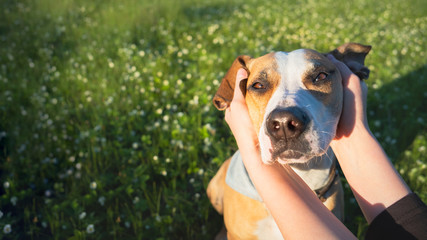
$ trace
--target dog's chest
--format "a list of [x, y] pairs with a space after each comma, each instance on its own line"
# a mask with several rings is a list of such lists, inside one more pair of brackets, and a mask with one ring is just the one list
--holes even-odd
[[[330, 148], [325, 155], [313, 159], [307, 164], [296, 166], [297, 165], [292, 166], [293, 170], [297, 173], [312, 190], [317, 190], [327, 185], [329, 178], [329, 174], [332, 163], [333, 153]], [[239, 193], [255, 200], [262, 202], [262, 200], [254, 186], [244, 165], [239, 151], [237, 151], [232, 158], [226, 174], [226, 184]]]
[[325, 154], [319, 157], [316, 157], [310, 161], [306, 164], [303, 164], [291, 166], [293, 170], [297, 173], [312, 190], [317, 190], [323, 187], [328, 184], [330, 176], [331, 167], [334, 160], [334, 153], [330, 147]]
[[279, 240], [283, 239], [282, 235], [276, 223], [271, 215], [257, 222], [257, 228], [254, 233], [255, 237], [256, 235], [259, 240]]

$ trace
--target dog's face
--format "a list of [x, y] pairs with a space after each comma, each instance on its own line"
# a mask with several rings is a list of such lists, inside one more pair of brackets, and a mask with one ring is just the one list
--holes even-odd
[[[277, 52], [253, 59], [247, 56], [241, 56], [235, 61], [227, 74], [214, 98], [214, 102], [218, 109], [226, 109], [231, 101], [236, 72], [240, 68], [245, 68], [248, 73], [248, 79], [239, 86], [244, 94], [248, 106], [249, 114], [258, 133], [262, 159], [266, 163], [277, 161], [283, 164], [296, 163], [303, 163], [313, 158], [324, 154], [335, 134], [337, 124], [341, 113], [343, 92], [340, 73], [333, 63], [323, 55], [313, 50], [302, 49], [289, 52]], [[331, 53], [343, 61], [361, 78], [368, 78], [369, 71], [364, 65], [364, 58], [371, 48], [358, 44], [346, 44]], [[354, 48], [360, 52], [355, 54]], [[359, 55], [363, 55], [361, 63]], [[352, 54], [357, 57], [347, 57]]]

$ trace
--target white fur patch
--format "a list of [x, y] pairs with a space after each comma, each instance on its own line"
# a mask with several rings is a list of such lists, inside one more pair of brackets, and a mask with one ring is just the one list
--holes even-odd
[[332, 162], [334, 158], [334, 154], [331, 148], [329, 148], [326, 154], [312, 159], [308, 162], [304, 164], [292, 165], [291, 167], [304, 181], [313, 191], [321, 188], [327, 185], [329, 180], [329, 175]]
[[257, 224], [257, 228], [254, 233], [258, 238], [260, 240], [275, 240], [284, 239], [279, 229], [272, 216], [270, 215], [264, 219], [260, 220]]

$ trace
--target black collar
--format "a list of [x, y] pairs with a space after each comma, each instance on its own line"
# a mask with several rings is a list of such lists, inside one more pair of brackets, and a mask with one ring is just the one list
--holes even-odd
[[327, 183], [326, 185], [320, 188], [315, 190], [315, 194], [316, 193], [318, 198], [323, 202], [327, 201], [326, 200], [325, 196], [324, 198], [325, 193], [329, 190], [338, 175], [338, 170], [336, 166], [336, 158], [334, 157], [330, 170]]

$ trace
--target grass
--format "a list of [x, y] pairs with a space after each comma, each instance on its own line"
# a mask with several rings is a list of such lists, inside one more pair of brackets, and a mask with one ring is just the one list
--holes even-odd
[[[373, 49], [366, 60], [370, 69], [368, 111], [371, 128], [410, 187], [427, 202], [427, 176], [427, 115], [424, 104], [427, 100], [426, 30], [427, 26], [426, 5], [420, 0], [379, 2], [370, 0], [344, 1], [265, 1], [261, 4], [256, 1], [180, 1], [164, 0], [153, 3], [146, 1], [102, 1], [2, 0], [0, 4], [0, 208], [0, 237], [4, 239], [209, 239], [221, 228], [222, 220], [210, 205], [205, 193], [207, 184], [222, 162], [237, 148], [221, 114], [212, 106], [211, 99], [222, 77], [236, 56], [246, 54], [256, 57], [271, 51], [288, 51], [302, 47], [328, 51], [343, 43], [351, 41], [372, 45]], [[367, 225], [347, 185], [346, 190], [346, 225], [361, 239]]]

